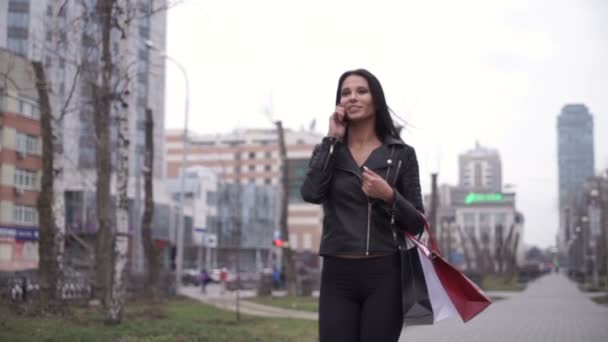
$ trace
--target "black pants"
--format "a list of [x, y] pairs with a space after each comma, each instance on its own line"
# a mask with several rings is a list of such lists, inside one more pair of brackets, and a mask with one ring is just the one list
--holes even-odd
[[320, 294], [319, 321], [319, 333], [321, 342], [355, 342], [380, 341], [385, 342], [398, 341], [402, 327], [401, 286], [399, 254], [367, 259], [348, 259], [326, 256], [323, 260], [323, 265]]

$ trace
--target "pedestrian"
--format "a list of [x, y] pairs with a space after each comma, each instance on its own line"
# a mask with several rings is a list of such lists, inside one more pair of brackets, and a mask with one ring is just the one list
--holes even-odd
[[228, 273], [226, 267], [222, 268], [220, 272], [221, 294], [224, 294], [226, 289]]
[[275, 290], [279, 290], [280, 289], [281, 277], [279, 270], [275, 267], [273, 270], [272, 279], [273, 277], [273, 287]]
[[203, 294], [206, 294], [206, 286], [207, 286], [211, 279], [209, 274], [206, 269], [203, 269], [201, 272], [199, 281], [201, 285], [201, 290]]
[[418, 165], [414, 148], [403, 142], [393, 121], [380, 83], [376, 77], [367, 70], [359, 69], [346, 72], [339, 78], [335, 110], [330, 118], [328, 135], [314, 149], [307, 174], [301, 188], [301, 194], [304, 201], [324, 205], [323, 230], [319, 253], [323, 258], [319, 311], [319, 336], [321, 342], [352, 341], [398, 341], [403, 323], [401, 292], [400, 261], [397, 245], [399, 227], [415, 234], [421, 233], [424, 223]]

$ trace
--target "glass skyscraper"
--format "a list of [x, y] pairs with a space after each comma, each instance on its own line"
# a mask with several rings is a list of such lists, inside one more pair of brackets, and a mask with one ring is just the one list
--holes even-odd
[[587, 107], [583, 104], [567, 104], [562, 109], [557, 121], [558, 139], [558, 163], [560, 226], [560, 243], [567, 243], [572, 227], [567, 227], [575, 210], [580, 204], [584, 183], [587, 178], [594, 175], [594, 151], [593, 118]]

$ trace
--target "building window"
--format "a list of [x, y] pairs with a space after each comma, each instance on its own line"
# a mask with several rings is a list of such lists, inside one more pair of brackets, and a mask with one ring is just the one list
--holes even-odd
[[39, 113], [38, 108], [33, 101], [21, 98], [20, 100], [19, 98], [19, 113], [27, 117], [34, 118], [39, 118]]
[[14, 223], [18, 224], [27, 225], [38, 225], [38, 217], [36, 208], [30, 206], [16, 205], [13, 208], [13, 219]]
[[14, 183], [15, 187], [19, 188], [30, 189], [38, 189], [38, 176], [36, 171], [27, 170], [23, 169], [15, 169], [14, 178]]
[[312, 234], [310, 233], [304, 233], [303, 235], [303, 239], [302, 248], [305, 250], [312, 250]]
[[272, 179], [268, 178], [265, 179], [265, 184], [267, 185], [271, 185], [272, 183]]
[[207, 200], [206, 202], [208, 206], [216, 206], [217, 204], [217, 192], [212, 191], [208, 191], [207, 194]]
[[38, 247], [36, 242], [25, 242], [23, 248], [23, 258], [27, 261], [37, 261], [38, 259]]
[[12, 244], [8, 243], [0, 243], [0, 261], [10, 261], [12, 258], [12, 253], [13, 255], [12, 248]]
[[255, 178], [250, 178], [249, 181], [249, 183], [254, 184], [256, 180]]
[[272, 166], [270, 165], [265, 165], [265, 171], [267, 172], [271, 172], [272, 168]]
[[249, 159], [255, 159], [255, 152], [249, 152]]
[[506, 225], [506, 214], [504, 213], [496, 213], [494, 216], [494, 222], [495, 226], [501, 225], [503, 228], [504, 229]]
[[39, 140], [37, 137], [29, 135], [19, 132], [17, 132], [16, 137], [16, 151], [23, 153], [30, 154], [38, 154], [39, 148]]
[[9, 37], [7, 40], [7, 49], [17, 55], [25, 56], [27, 53], [27, 40], [11, 38]]
[[298, 234], [292, 233], [289, 236], [290, 242], [289, 240], [290, 248], [293, 250], [297, 250], [299, 249], [298, 242]]
[[309, 160], [307, 159], [290, 159], [288, 165], [288, 170], [289, 200], [290, 203], [301, 203], [305, 201], [301, 198], [300, 189], [303, 183], [308, 168]]
[[267, 151], [266, 153], [265, 151], [265, 158], [269, 159], [272, 158], [272, 153], [271, 151]]
[[250, 172], [254, 172], [255, 170], [255, 165], [249, 165], [249, 170]]
[[475, 215], [471, 213], [467, 213], [463, 215], [463, 222], [465, 234], [469, 235], [467, 237], [472, 236], [470, 235], [475, 236]]

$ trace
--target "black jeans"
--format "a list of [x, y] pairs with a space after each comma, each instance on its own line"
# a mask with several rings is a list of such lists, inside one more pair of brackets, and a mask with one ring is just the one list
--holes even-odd
[[402, 319], [400, 263], [399, 253], [393, 255], [366, 259], [347, 259], [328, 256], [323, 257], [323, 265], [320, 294], [319, 315], [319, 334], [321, 342], [372, 342], [380, 341], [385, 342], [398, 341], [403, 324]]

